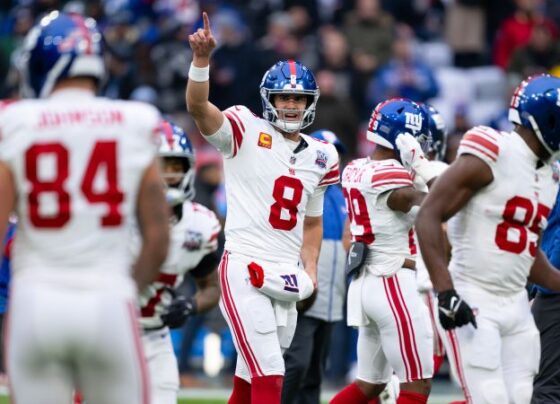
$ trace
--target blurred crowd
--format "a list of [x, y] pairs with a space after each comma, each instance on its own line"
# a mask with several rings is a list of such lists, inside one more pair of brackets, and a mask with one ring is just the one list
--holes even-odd
[[[191, 55], [187, 36], [201, 26], [201, 10], [208, 11], [218, 43], [210, 73], [210, 100], [222, 109], [237, 104], [245, 105], [259, 116], [262, 110], [258, 87], [263, 74], [276, 60], [292, 58], [302, 61], [314, 71], [321, 92], [315, 121], [308, 131], [326, 128], [336, 133], [349, 151], [347, 158], [367, 155], [370, 150], [365, 138], [365, 129], [371, 110], [381, 99], [400, 96], [434, 104], [446, 118], [450, 133], [447, 160], [452, 162], [459, 135], [474, 124], [486, 124], [507, 130], [506, 109], [512, 86], [528, 75], [544, 72], [560, 75], [560, 1], [554, 0], [198, 0], [3, 0], [0, 8], [0, 98], [18, 97], [18, 48], [35, 20], [50, 9], [61, 9], [95, 17], [104, 34], [109, 75], [103, 87], [103, 95], [110, 98], [133, 99], [154, 104], [188, 132], [197, 150], [197, 201], [211, 208], [224, 219], [226, 208], [222, 186], [221, 159], [201, 138], [185, 109], [184, 92]], [[221, 352], [232, 363], [233, 348], [224, 323], [217, 312], [204, 318], [191, 318], [178, 340], [178, 352], [183, 351], [181, 367], [185, 374], [197, 364], [191, 358], [201, 358], [197, 329], [217, 331], [228, 344]], [[343, 378], [352, 361], [353, 334], [342, 322], [333, 336], [333, 352], [329, 362], [333, 381]]]

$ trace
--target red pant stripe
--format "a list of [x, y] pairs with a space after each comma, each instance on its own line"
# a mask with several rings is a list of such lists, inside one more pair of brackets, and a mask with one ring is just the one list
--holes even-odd
[[402, 326], [400, 322], [397, 314], [394, 305], [393, 299], [388, 289], [387, 280], [386, 278], [383, 278], [383, 283], [387, 299], [388, 302], [394, 317], [397, 328], [399, 341], [399, 346], [405, 369], [405, 376], [407, 381], [411, 379], [411, 375], [410, 366], [408, 362], [407, 357], [405, 354], [404, 340]]
[[139, 364], [141, 380], [141, 386], [142, 390], [141, 395], [143, 404], [149, 404], [151, 399], [150, 392], [150, 380], [148, 375], [147, 362], [143, 350], [143, 346], [140, 335], [138, 319], [135, 307], [131, 301], [127, 305], [133, 336], [136, 353]]
[[242, 323], [239, 318], [231, 293], [227, 279], [227, 275], [228, 259], [229, 253], [225, 252], [223, 256], [220, 271], [220, 279], [222, 291], [222, 299], [224, 307], [231, 324], [232, 332], [237, 342], [237, 345], [241, 354], [249, 368], [251, 377], [263, 376], [263, 373], [247, 340]]
[[458, 378], [462, 388], [465, 399], [467, 404], [472, 404], [472, 398], [466, 382], [466, 378], [463, 371], [462, 361], [459, 344], [456, 335], [455, 330], [450, 330], [446, 332], [452, 349], [451, 356], [456, 368]]
[[413, 355], [417, 365], [419, 372], [418, 376], [421, 378], [423, 377], [423, 372], [421, 360], [418, 351], [418, 345], [415, 336], [414, 325], [411, 319], [410, 313], [407, 306], [401, 290], [399, 280], [397, 275], [392, 278], [394, 279], [399, 300], [406, 315], [407, 321], [408, 326], [409, 324], [410, 332], [412, 337], [412, 341]]

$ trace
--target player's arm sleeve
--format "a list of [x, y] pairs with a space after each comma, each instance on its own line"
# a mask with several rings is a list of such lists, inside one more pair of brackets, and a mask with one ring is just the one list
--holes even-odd
[[459, 145], [457, 156], [464, 154], [470, 154], [476, 156], [490, 166], [491, 169], [493, 170], [499, 154], [499, 137], [503, 135], [491, 128], [482, 126], [478, 126], [471, 129], [465, 133]]
[[314, 192], [311, 196], [308, 202], [306, 207], [306, 211], [305, 216], [315, 217], [323, 215], [324, 195], [327, 187], [317, 187]]
[[403, 166], [385, 166], [376, 168], [371, 177], [371, 187], [375, 190], [377, 194], [383, 194], [398, 188], [407, 187], [413, 187], [414, 185], [413, 180], [409, 172]]
[[235, 157], [242, 146], [249, 120], [254, 116], [246, 107], [240, 106], [233, 106], [224, 111], [223, 112], [225, 118], [222, 125], [216, 133], [206, 136], [205, 137], [207, 141], [213, 145], [223, 154], [225, 158], [231, 158]]
[[326, 150], [328, 158], [328, 169], [320, 181], [318, 185], [320, 187], [324, 187], [335, 184], [340, 182], [340, 174], [339, 157], [337, 152], [333, 145], [329, 144]]

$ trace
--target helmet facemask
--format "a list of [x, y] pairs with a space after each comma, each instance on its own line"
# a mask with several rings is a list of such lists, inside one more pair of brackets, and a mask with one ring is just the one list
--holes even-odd
[[[160, 154], [164, 168], [162, 176], [166, 184], [166, 198], [169, 205], [173, 207], [183, 203], [186, 200], [192, 200], [195, 195], [194, 181], [195, 177], [195, 169], [193, 163], [189, 157], [177, 155], [178, 154], [169, 153], [171, 154]], [[169, 173], [165, 166], [172, 165], [175, 167], [175, 163], [182, 169]]]
[[[319, 96], [319, 90], [298, 90], [294, 91], [286, 90], [270, 90], [265, 88], [261, 88], [261, 96], [264, 110], [263, 115], [266, 120], [283, 132], [292, 133], [296, 133], [312, 124], [315, 118], [316, 106]], [[307, 98], [307, 104], [304, 110], [279, 109], [274, 106], [273, 101], [273, 97], [278, 94], [304, 94]], [[295, 121], [291, 121], [280, 118], [288, 113], [297, 113], [302, 114], [302, 119]]]

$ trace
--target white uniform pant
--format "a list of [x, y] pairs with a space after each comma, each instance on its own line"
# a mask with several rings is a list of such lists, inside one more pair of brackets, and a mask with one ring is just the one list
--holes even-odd
[[179, 376], [177, 360], [173, 350], [169, 329], [166, 327], [160, 330], [148, 331], [144, 331], [142, 338], [145, 353], [148, 365], [151, 382], [152, 404], [176, 404], [179, 387]]
[[143, 352], [136, 310], [132, 298], [103, 291], [78, 289], [67, 286], [62, 287], [44, 283], [23, 283], [15, 280], [11, 289], [6, 339], [8, 373], [13, 401], [19, 404], [60, 404], [72, 402], [74, 388], [78, 389], [88, 404], [120, 404], [124, 403], [139, 404], [150, 403], [147, 368]]
[[468, 325], [446, 332], [444, 342], [454, 379], [460, 384], [468, 404], [528, 404], [531, 400], [533, 379], [538, 371], [540, 355], [540, 343], [539, 334], [531, 314], [526, 290], [509, 296], [497, 296], [472, 285], [456, 283], [455, 287], [458, 293], [470, 306], [475, 311], [478, 328]]
[[[393, 370], [402, 383], [431, 378], [433, 371], [433, 333], [428, 311], [417, 290], [414, 271], [403, 268], [391, 277], [375, 276], [366, 271], [359, 279], [352, 282], [349, 292], [349, 312], [357, 309], [368, 323], [359, 327], [358, 348], [358, 361], [357, 378], [370, 383], [378, 384], [389, 383]], [[351, 307], [353, 302], [361, 302], [360, 307]], [[355, 312], [348, 316], [356, 318]]]
[[270, 375], [284, 375], [285, 370], [283, 357], [283, 353], [291, 344], [297, 322], [297, 313], [294, 303], [287, 304], [275, 301], [262, 293], [250, 284], [247, 265], [252, 260], [248, 257], [225, 251], [219, 269], [222, 293], [220, 303], [220, 307], [232, 333], [234, 342], [238, 354], [235, 375], [249, 382], [251, 378]]

